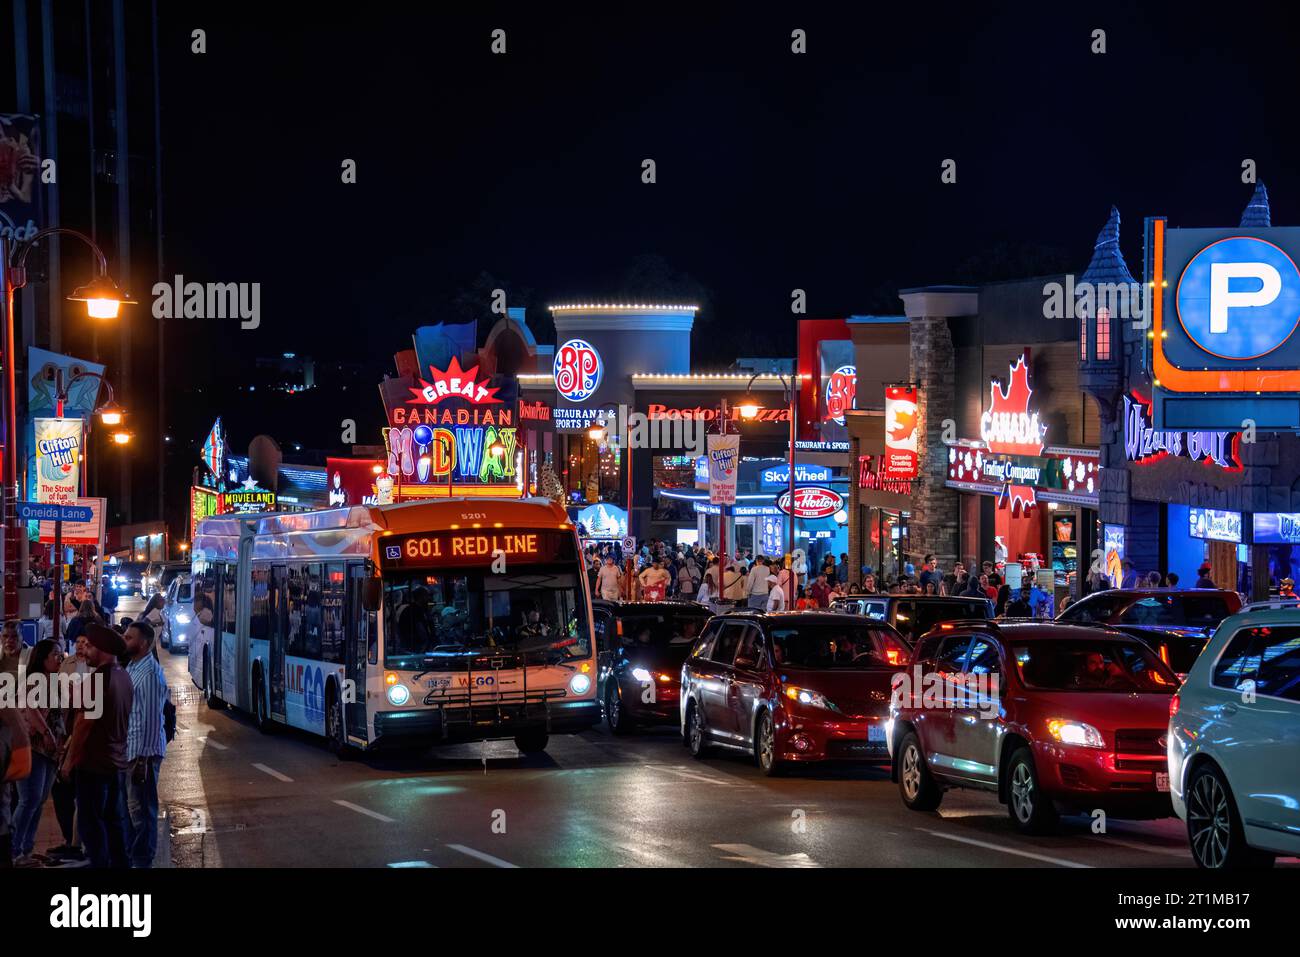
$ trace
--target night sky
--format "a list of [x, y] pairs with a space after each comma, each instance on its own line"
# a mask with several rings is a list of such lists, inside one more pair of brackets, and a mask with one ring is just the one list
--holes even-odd
[[[162, 4], [165, 212], [170, 270], [198, 280], [262, 282], [262, 327], [254, 333], [200, 322], [185, 345], [215, 360], [196, 364], [196, 383], [280, 350], [364, 360], [379, 378], [414, 326], [464, 315], [483, 272], [504, 284], [545, 342], [547, 302], [674, 292], [702, 301], [695, 365], [722, 367], [738, 354], [794, 354], [789, 293], [806, 289], [810, 316], [900, 312], [899, 287], [1084, 270], [1112, 202], [1122, 211], [1124, 252], [1138, 273], [1142, 216], [1164, 214], [1173, 225], [1234, 225], [1253, 188], [1241, 182], [1241, 160], [1253, 158], [1273, 197], [1274, 224], [1288, 224], [1300, 198], [1295, 167], [1295, 34], [1275, 15], [1247, 5], [1204, 16], [1185, 6], [1067, 11], [969, 4], [948, 13], [919, 3], [889, 12], [876, 5], [813, 15], [793, 6], [778, 16], [741, 4], [673, 7], [657, 3], [558, 12], [553, 4], [455, 15], [436, 5], [316, 5]], [[207, 29], [207, 54], [188, 52], [194, 27]], [[789, 52], [794, 27], [808, 31], [808, 54]], [[507, 30], [507, 55], [490, 54], [490, 32]], [[341, 184], [340, 163], [358, 161], [358, 185]], [[956, 185], [939, 182], [944, 158], [958, 161]], [[1092, 29], [1106, 29], [1106, 54], [1090, 53]], [[656, 160], [658, 183], [640, 182], [644, 158]]]

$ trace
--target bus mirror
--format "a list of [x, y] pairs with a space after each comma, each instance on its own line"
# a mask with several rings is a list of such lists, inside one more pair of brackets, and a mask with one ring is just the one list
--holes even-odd
[[381, 602], [382, 590], [382, 580], [378, 578], [369, 578], [364, 579], [361, 596], [363, 609], [368, 612], [378, 612]]

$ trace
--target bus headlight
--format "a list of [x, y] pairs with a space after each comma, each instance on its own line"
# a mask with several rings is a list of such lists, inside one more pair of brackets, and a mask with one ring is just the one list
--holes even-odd
[[387, 697], [390, 704], [401, 707], [406, 704], [410, 698], [410, 693], [408, 688], [404, 684], [399, 683], [388, 686], [387, 690]]
[[587, 674], [578, 673], [571, 678], [569, 684], [570, 690], [576, 695], [583, 695], [591, 688], [591, 679]]

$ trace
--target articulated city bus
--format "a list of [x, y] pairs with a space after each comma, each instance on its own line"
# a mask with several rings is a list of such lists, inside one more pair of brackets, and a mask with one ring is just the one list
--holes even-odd
[[390, 743], [417, 745], [511, 737], [524, 754], [545, 750], [549, 734], [579, 732], [600, 720], [590, 598], [575, 528], [561, 507], [545, 499], [504, 500], [466, 497], [433, 502], [351, 507], [296, 514], [222, 515], [201, 520], [192, 547], [196, 635], [189, 648], [189, 672], [212, 708], [234, 705], [250, 713], [264, 731], [278, 722], [322, 735], [340, 752]]

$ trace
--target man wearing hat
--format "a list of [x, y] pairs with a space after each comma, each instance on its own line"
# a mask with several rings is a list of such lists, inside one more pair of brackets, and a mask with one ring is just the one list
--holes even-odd
[[1211, 567], [1207, 561], [1198, 568], [1198, 578], [1194, 586], [1196, 589], [1214, 589], [1217, 587], [1210, 576], [1211, 571]]
[[123, 636], [105, 626], [92, 621], [84, 630], [86, 662], [94, 670], [82, 680], [94, 683], [86, 695], [86, 705], [76, 716], [62, 771], [62, 775], [72, 775], [75, 787], [77, 824], [91, 867], [129, 867], [127, 848], [127, 740], [133, 693], [131, 678], [117, 660], [128, 652]]

